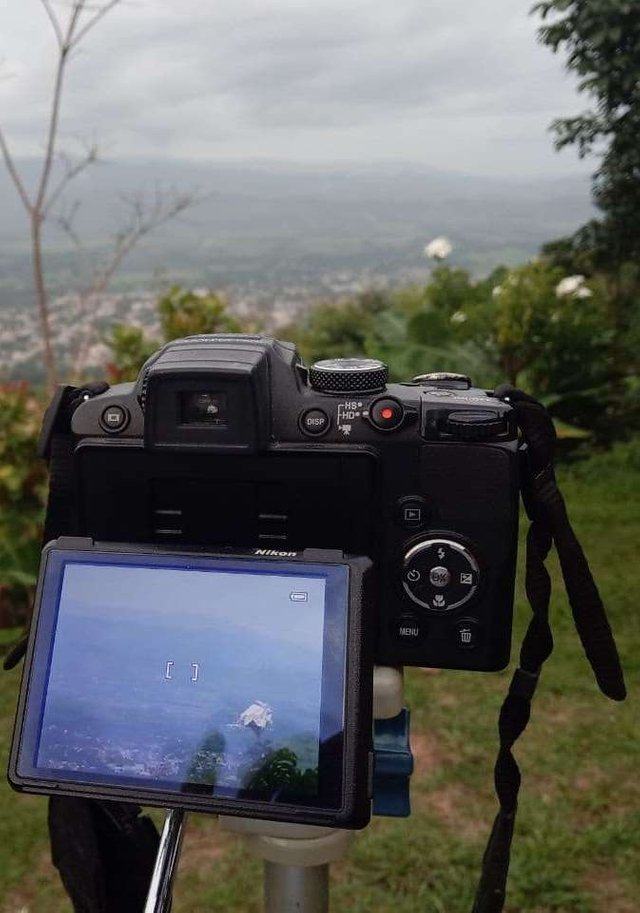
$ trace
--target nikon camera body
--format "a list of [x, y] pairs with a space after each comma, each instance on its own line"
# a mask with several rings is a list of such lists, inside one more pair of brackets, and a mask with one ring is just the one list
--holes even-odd
[[154, 543], [187, 548], [252, 548], [258, 556], [285, 557], [304, 548], [338, 549], [371, 558], [377, 575], [376, 607], [369, 621], [375, 628], [377, 663], [489, 671], [503, 668], [509, 660], [517, 536], [519, 443], [511, 406], [478, 389], [463, 375], [423, 375], [408, 383], [388, 384], [385, 364], [369, 359], [336, 359], [305, 367], [293, 345], [260, 335], [197, 335], [167, 344], [147, 361], [135, 383], [117, 385], [80, 405], [72, 416], [74, 528], [67, 533], [105, 542]]

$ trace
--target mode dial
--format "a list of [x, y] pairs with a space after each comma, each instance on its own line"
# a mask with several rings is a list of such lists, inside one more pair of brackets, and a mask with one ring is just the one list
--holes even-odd
[[469, 389], [472, 385], [470, 377], [466, 375], [449, 372], [434, 372], [432, 373], [422, 374], [418, 375], [413, 378], [413, 383], [418, 383], [440, 388], [451, 389]]
[[388, 376], [388, 366], [382, 362], [374, 359], [358, 358], [338, 358], [319, 361], [312, 365], [309, 370], [309, 378], [312, 388], [320, 392], [337, 393], [375, 393], [385, 389]]

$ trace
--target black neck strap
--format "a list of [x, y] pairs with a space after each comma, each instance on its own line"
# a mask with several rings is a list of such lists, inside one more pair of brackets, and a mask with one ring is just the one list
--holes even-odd
[[512, 406], [528, 452], [528, 464], [522, 482], [522, 496], [531, 524], [527, 535], [525, 588], [533, 614], [521, 648], [520, 665], [515, 671], [499, 717], [499, 749], [494, 771], [495, 788], [500, 807], [484, 854], [482, 872], [473, 907], [473, 913], [499, 913], [503, 910], [521, 774], [511, 749], [529, 722], [532, 701], [542, 666], [554, 649], [549, 619], [551, 580], [543, 562], [555, 543], [576, 628], [600, 690], [612, 700], [623, 700], [627, 693], [616, 647], [603, 605], [583, 552], [569, 521], [564, 501], [556, 483], [553, 467], [555, 432], [550, 416], [542, 405], [521, 391], [504, 385], [495, 391], [495, 395]]

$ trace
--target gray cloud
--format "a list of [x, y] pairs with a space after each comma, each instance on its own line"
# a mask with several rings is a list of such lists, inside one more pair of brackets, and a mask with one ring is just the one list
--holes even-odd
[[[100, 24], [72, 64], [65, 102], [63, 129], [70, 141], [95, 136], [112, 157], [274, 158], [298, 161], [339, 161], [410, 160], [446, 169], [484, 173], [565, 172], [582, 168], [571, 153], [555, 156], [547, 129], [550, 119], [583, 107], [560, 63], [535, 42], [536, 23], [528, 14], [529, 0], [428, 0], [398, 0], [384, 4], [376, 0], [218, 0], [214, 5], [195, 0], [166, 0], [121, 6]], [[21, 155], [39, 150], [55, 48], [44, 13], [36, 1], [0, 0], [0, 59], [11, 78], [0, 81], [0, 121]]]

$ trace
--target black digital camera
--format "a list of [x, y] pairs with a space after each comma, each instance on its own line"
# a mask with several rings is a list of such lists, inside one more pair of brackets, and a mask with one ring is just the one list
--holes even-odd
[[520, 447], [512, 408], [460, 374], [425, 374], [405, 383], [388, 384], [387, 366], [376, 360], [350, 358], [322, 361], [306, 368], [293, 345], [264, 335], [199, 335], [168, 343], [148, 360], [135, 383], [118, 385], [82, 404], [73, 414], [75, 534], [106, 542], [153, 543], [175, 547], [253, 548], [259, 556], [284, 557], [306, 548], [337, 549], [371, 558], [377, 575], [375, 656], [378, 663], [489, 671], [503, 668], [509, 660], [517, 538]]

